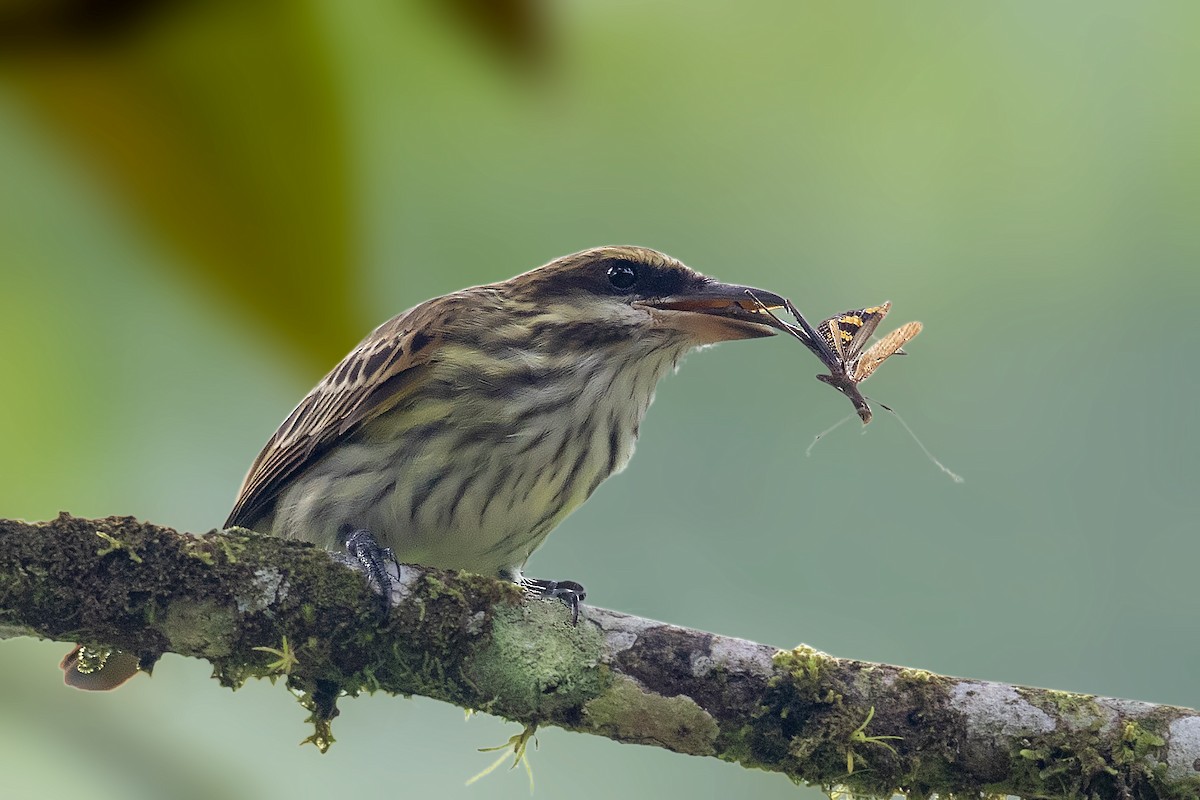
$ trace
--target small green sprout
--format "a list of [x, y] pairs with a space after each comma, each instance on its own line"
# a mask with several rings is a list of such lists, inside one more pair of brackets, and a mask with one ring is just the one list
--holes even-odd
[[865, 731], [875, 715], [875, 707], [871, 706], [865, 719], [849, 736], [849, 745], [846, 750], [847, 762], [847, 774], [851, 776], [854, 772], [856, 759], [863, 760], [862, 756], [857, 756], [854, 752], [853, 745], [858, 744], [874, 744], [885, 748], [894, 755], [898, 755], [894, 747], [889, 744], [884, 740], [899, 740], [903, 737], [893, 735], [873, 736], [868, 736]]
[[278, 675], [289, 675], [299, 664], [298, 658], [290, 646], [286, 634], [282, 638], [280, 649], [262, 646], [252, 648], [253, 650], [267, 653], [276, 656], [276, 660], [267, 664], [266, 668], [275, 674], [269, 676], [273, 682]]
[[480, 748], [479, 752], [505, 751], [497, 760], [480, 772], [466, 781], [466, 785], [470, 785], [494, 771], [508, 758], [508, 751], [512, 751], [514, 758], [510, 770], [521, 764], [525, 767], [529, 782], [531, 795], [534, 789], [534, 776], [527, 755], [527, 744], [532, 738], [536, 750], [537, 742], [535, 736], [537, 724], [529, 724], [519, 733], [513, 736], [504, 744], [494, 747]]
[[133, 547], [100, 530], [95, 530], [96, 535], [108, 542], [108, 546], [97, 551], [96, 555], [101, 557], [113, 552], [124, 550], [127, 554], [130, 560], [140, 564], [143, 560]]

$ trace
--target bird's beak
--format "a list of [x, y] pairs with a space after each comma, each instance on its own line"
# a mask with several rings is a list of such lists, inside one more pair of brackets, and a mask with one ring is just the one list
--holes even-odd
[[639, 301], [637, 305], [647, 308], [661, 325], [681, 330], [693, 336], [699, 344], [709, 344], [721, 341], [765, 337], [785, 328], [764, 309], [782, 308], [785, 300], [777, 294], [755, 288], [711, 281], [669, 297]]

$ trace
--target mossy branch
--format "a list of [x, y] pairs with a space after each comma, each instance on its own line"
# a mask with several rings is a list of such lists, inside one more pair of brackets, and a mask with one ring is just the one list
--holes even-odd
[[796, 780], [864, 796], [1013, 794], [1025, 797], [1175, 798], [1200, 796], [1200, 714], [1192, 710], [940, 676], [919, 670], [834, 658], [804, 646], [785, 650], [588, 607], [578, 626], [571, 626], [567, 609], [555, 603], [526, 602], [513, 586], [476, 575], [402, 567], [392, 614], [383, 621], [363, 580], [315, 547], [236, 530], [193, 537], [131, 518], [81, 519], [66, 515], [38, 525], [0, 519], [0, 636], [26, 635], [111, 646], [139, 654], [147, 666], [163, 651], [207, 659], [221, 684], [235, 687], [251, 677], [281, 677], [303, 692], [319, 729], [313, 740], [325, 746], [338, 690], [424, 695], [534, 726], [547, 724], [783, 773]]

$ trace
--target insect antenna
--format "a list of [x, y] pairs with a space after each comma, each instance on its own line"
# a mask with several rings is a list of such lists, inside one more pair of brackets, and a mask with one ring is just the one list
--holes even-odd
[[906, 422], [895, 410], [888, 406], [881, 403], [876, 403], [882, 408], [889, 412], [902, 426], [930, 461], [951, 479], [955, 483], [964, 483], [965, 479], [960, 475], [954, 472], [947, 467], [937, 458], [930, 451], [916, 435], [911, 428]]
[[[930, 462], [949, 477], [955, 483], [964, 483], [965, 479], [947, 467], [928, 449], [898, 412], [888, 405], [874, 401], [877, 406], [889, 412], [900, 424], [918, 446]], [[855, 417], [855, 413], [851, 413], [820, 433], [816, 434], [805, 451], [805, 456], [810, 458], [813, 450], [820, 440]], [[865, 426], [862, 432], [865, 436], [866, 431]]]
[[815, 435], [812, 441], [805, 451], [805, 456], [810, 457], [813, 450], [817, 443], [825, 436], [852, 419], [856, 418], [857, 413], [850, 413], [836, 423], [825, 430]]

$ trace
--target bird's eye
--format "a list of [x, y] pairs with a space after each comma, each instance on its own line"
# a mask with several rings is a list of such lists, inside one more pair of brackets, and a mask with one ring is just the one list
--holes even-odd
[[637, 272], [634, 267], [628, 264], [617, 264], [609, 267], [607, 271], [607, 276], [612, 286], [620, 290], [627, 290], [633, 287], [636, 282], [638, 277]]

